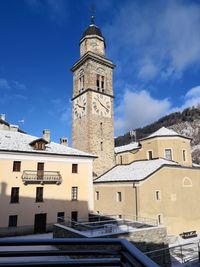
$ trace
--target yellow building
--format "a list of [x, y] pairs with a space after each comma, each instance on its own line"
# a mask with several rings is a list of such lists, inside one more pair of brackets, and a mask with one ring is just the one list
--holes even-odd
[[128, 216], [143, 217], [157, 219], [159, 223], [166, 224], [169, 234], [178, 234], [184, 231], [200, 230], [200, 209], [198, 203], [200, 200], [199, 187], [200, 189], [200, 166], [193, 167], [192, 163], [190, 145], [190, 139], [164, 127], [137, 143], [135, 143], [115, 148], [117, 165], [94, 181], [95, 207], [95, 211], [106, 214], [116, 214], [120, 216]]
[[2, 128], [5, 126], [0, 132], [0, 204], [0, 236], [4, 235], [21, 234], [35, 232], [44, 232], [50, 230], [53, 223], [57, 222], [60, 217], [67, 217], [75, 220], [88, 216], [89, 211], [93, 210], [93, 200], [92, 196], [93, 192], [92, 186], [92, 165], [94, 156], [89, 154], [66, 146], [66, 139], [61, 139], [62, 144], [58, 144], [50, 141], [50, 132], [46, 129], [42, 138], [38, 138], [18, 131], [17, 127], [8, 127], [9, 125], [1, 121]]

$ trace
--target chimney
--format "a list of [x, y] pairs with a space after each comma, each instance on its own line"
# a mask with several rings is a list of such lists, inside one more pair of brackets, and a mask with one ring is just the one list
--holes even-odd
[[4, 121], [5, 121], [5, 116], [6, 118], [5, 114], [0, 114], [0, 119]]
[[44, 130], [43, 131], [43, 138], [50, 143], [50, 130], [46, 129]]
[[60, 140], [60, 144], [63, 145], [68, 146], [68, 139], [63, 137], [61, 137]]
[[17, 125], [10, 125], [10, 131], [12, 131], [17, 132], [19, 128], [19, 126]]

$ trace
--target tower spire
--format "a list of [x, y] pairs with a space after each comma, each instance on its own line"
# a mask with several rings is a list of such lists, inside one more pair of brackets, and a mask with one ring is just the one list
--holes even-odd
[[90, 15], [91, 13], [90, 19], [91, 25], [94, 25], [95, 23], [95, 7], [96, 6], [92, 5], [90, 7]]

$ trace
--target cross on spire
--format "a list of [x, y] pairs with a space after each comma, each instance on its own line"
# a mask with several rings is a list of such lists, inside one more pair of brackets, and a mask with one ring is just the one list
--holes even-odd
[[96, 12], [95, 7], [96, 6], [92, 5], [90, 7], [90, 11], [91, 17], [90, 15], [91, 24], [95, 24], [94, 20], [95, 18], [95, 10]]

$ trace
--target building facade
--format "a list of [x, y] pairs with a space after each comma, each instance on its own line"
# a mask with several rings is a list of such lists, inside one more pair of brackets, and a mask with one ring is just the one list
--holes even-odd
[[163, 128], [139, 142], [116, 148], [116, 157], [118, 164], [113, 168], [98, 178], [94, 182], [94, 201], [95, 211], [105, 214], [115, 214], [121, 217], [133, 217], [138, 218], [142, 217], [147, 218], [157, 219], [160, 224], [166, 225], [169, 234], [179, 234], [185, 231], [200, 230], [200, 209], [197, 203], [200, 201], [199, 189], [200, 183], [200, 166], [193, 166], [191, 158], [190, 139], [179, 135], [175, 132], [166, 128]]
[[113, 103], [114, 96], [113, 91], [112, 73], [115, 66], [112, 62], [105, 57], [105, 40], [99, 28], [91, 20], [91, 23], [84, 33], [80, 41], [80, 59], [72, 66], [73, 78], [73, 95], [72, 99], [73, 103], [72, 108], [72, 146], [83, 151], [96, 155], [97, 157], [94, 161], [94, 177], [98, 176], [109, 169], [115, 164], [114, 149], [114, 126]]
[[94, 157], [90, 154], [73, 149], [63, 144], [58, 144], [50, 141], [49, 131], [44, 131], [44, 135], [41, 139], [15, 130], [0, 130], [0, 201], [1, 205], [0, 210], [0, 236], [43, 232], [51, 230], [53, 224], [60, 220], [61, 217], [69, 218], [75, 220], [82, 218], [87, 218], [89, 212], [93, 210], [92, 185], [92, 164]]

